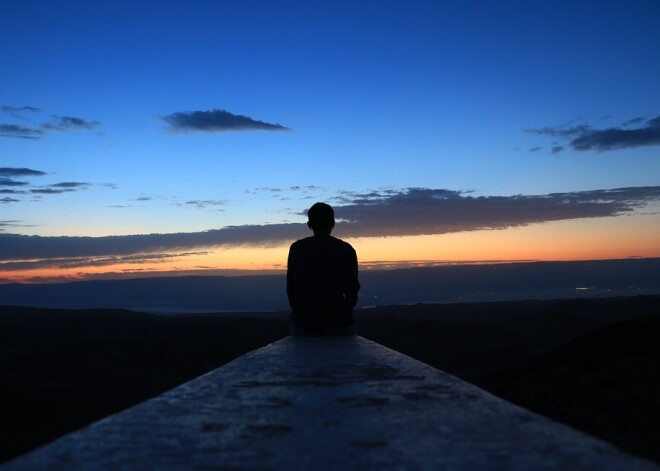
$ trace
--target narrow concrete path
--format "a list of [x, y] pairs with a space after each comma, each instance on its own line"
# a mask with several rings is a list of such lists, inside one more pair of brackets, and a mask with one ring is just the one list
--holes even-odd
[[501, 400], [472, 385], [411, 358], [360, 337], [297, 338], [287, 337], [137, 406], [93, 424], [1, 467], [2, 471], [47, 469], [98, 470], [291, 469], [320, 470], [333, 469], [526, 470], [658, 470], [654, 464], [626, 455], [610, 445]]

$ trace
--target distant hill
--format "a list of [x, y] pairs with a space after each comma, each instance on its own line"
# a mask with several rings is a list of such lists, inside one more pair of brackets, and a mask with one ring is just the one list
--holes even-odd
[[[554, 262], [510, 263], [483, 265], [461, 265], [377, 271], [361, 271], [360, 276], [362, 287], [359, 307], [395, 304], [477, 302], [487, 301], [589, 297], [626, 296], [645, 294], [660, 294], [660, 258], [575, 262]], [[0, 284], [0, 304], [60, 308], [113, 308], [166, 313], [234, 311], [275, 311], [288, 309], [285, 293], [285, 276], [277, 275], [168, 277], [86, 281], [54, 284]]]

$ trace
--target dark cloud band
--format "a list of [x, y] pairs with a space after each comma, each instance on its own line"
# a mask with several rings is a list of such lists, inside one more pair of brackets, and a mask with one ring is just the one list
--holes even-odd
[[347, 228], [351, 237], [358, 237], [420, 235], [504, 228], [560, 220], [613, 216], [631, 212], [651, 201], [660, 199], [660, 187], [640, 187], [606, 190], [559, 193], [543, 195], [485, 196], [475, 197], [448, 190], [426, 189], [415, 188], [392, 194], [372, 195], [356, 199], [353, 203], [337, 207], [334, 214], [350, 223]]
[[[341, 203], [335, 206], [335, 213], [339, 221], [336, 232], [339, 237], [378, 237], [441, 234], [456, 232], [507, 228], [545, 222], [584, 218], [593, 218], [624, 215], [660, 199], [660, 186], [558, 193], [543, 195], [487, 196], [474, 197], [458, 191], [419, 188], [379, 191], [366, 194], [344, 194]], [[221, 246], [279, 246], [305, 236], [309, 233], [305, 223], [231, 226], [220, 229], [191, 233], [155, 234], [98, 237], [47, 237], [12, 234], [0, 234], [0, 261], [21, 261], [54, 258], [103, 257], [169, 252], [173, 253], [194, 248]]]

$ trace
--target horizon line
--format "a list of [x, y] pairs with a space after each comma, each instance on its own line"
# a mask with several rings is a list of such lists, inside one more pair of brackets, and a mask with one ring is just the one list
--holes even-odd
[[[100, 273], [79, 277], [66, 276], [42, 277], [33, 277], [21, 281], [4, 278], [0, 278], [0, 285], [13, 285], [62, 284], [91, 281], [110, 281], [157, 278], [214, 277], [238, 277], [284, 275], [287, 267], [278, 267], [276, 268], [254, 269], [201, 269], [157, 271], [113, 272]], [[543, 263], [579, 263], [650, 260], [660, 260], [660, 257], [629, 256], [622, 258], [606, 258], [567, 260], [550, 260], [534, 259], [512, 260], [414, 260], [390, 261], [370, 261], [358, 263], [361, 273], [369, 273], [420, 268], [432, 268], [472, 266]]]

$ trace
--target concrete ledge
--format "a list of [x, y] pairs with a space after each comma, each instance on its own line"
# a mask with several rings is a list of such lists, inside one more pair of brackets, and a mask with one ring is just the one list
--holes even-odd
[[654, 464], [625, 454], [606, 443], [505, 402], [472, 385], [411, 358], [360, 337], [294, 338], [289, 336], [137, 406], [88, 426], [3, 466], [2, 471], [45, 469], [97, 470], [280, 469], [326, 469], [541, 470], [658, 470]]

